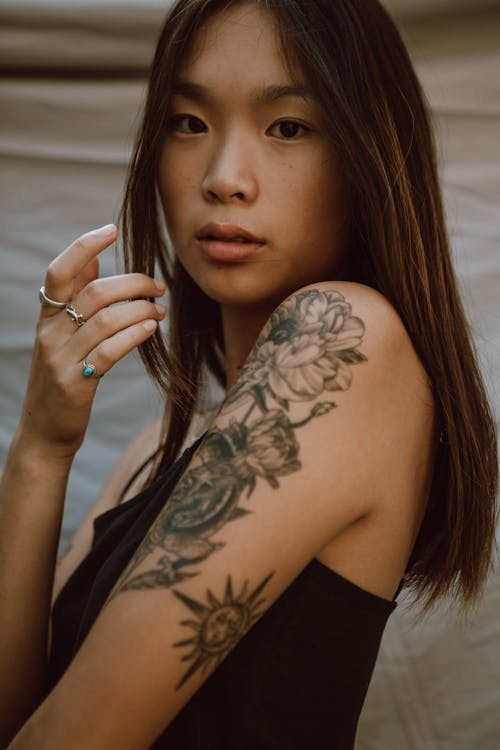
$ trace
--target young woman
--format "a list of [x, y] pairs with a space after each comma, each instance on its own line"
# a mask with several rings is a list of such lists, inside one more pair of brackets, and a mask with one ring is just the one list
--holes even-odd
[[[51, 263], [40, 296], [42, 304], [26, 401], [2, 479], [0, 668], [1, 744], [14, 750], [189, 748], [351, 748], [383, 629], [404, 582], [423, 611], [446, 594], [465, 610], [477, 600], [490, 567], [497, 477], [495, 433], [451, 267], [430, 129], [422, 94], [399, 34], [377, 0], [238, 0], [176, 0], [159, 40], [124, 206], [124, 238], [128, 256], [127, 274], [99, 280], [96, 256], [117, 237], [114, 225], [83, 235]], [[99, 378], [138, 344], [151, 374], [165, 391], [165, 421], [141, 433], [120, 461], [54, 577], [54, 563], [68, 472], [84, 435]], [[166, 286], [153, 278], [156, 264], [169, 288], [168, 347], [158, 326], [166, 310], [153, 302]], [[203, 397], [213, 377], [226, 393], [217, 414], [203, 414]], [[48, 649], [51, 592], [55, 598]]]

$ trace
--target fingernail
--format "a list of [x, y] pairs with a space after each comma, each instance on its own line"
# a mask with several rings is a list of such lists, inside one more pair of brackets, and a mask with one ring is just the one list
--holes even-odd
[[162, 280], [158, 279], [154, 279], [155, 285], [159, 292], [164, 292], [166, 288], [166, 284]]
[[153, 320], [148, 320], [143, 323], [143, 328], [144, 326], [145, 330], [149, 332], [154, 330], [157, 326], [157, 322]]
[[114, 224], [108, 224], [98, 229], [94, 230], [96, 234], [101, 235], [103, 236], [112, 234], [115, 231], [116, 227]]
[[164, 306], [160, 304], [155, 304], [155, 306], [157, 310], [160, 315], [164, 316], [166, 312], [166, 310]]

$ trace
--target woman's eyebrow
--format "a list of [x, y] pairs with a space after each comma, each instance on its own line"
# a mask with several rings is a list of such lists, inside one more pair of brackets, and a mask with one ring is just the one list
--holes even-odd
[[[269, 104], [281, 98], [288, 97], [298, 97], [304, 99], [317, 100], [317, 97], [310, 87], [301, 83], [293, 83], [289, 84], [281, 84], [269, 85], [255, 91], [251, 96], [252, 102], [255, 106]], [[205, 103], [209, 101], [213, 98], [209, 88], [197, 83], [181, 79], [177, 79], [174, 83], [172, 91], [172, 95], [181, 95], [201, 103]]]

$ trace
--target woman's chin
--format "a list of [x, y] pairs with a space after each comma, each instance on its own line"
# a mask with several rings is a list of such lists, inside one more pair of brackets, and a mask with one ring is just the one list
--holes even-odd
[[273, 309], [291, 293], [307, 283], [307, 281], [297, 280], [283, 281], [273, 284], [263, 278], [258, 279], [238, 278], [236, 273], [232, 278], [217, 282], [213, 280], [210, 284], [206, 278], [201, 284], [196, 280], [202, 291], [211, 299], [224, 307], [239, 309], [255, 308], [256, 312], [267, 311], [271, 313]]

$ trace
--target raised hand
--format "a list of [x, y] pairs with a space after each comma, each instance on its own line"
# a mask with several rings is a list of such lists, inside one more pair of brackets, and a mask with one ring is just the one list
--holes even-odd
[[116, 239], [117, 231], [113, 224], [81, 236], [51, 262], [46, 275], [27, 391], [19, 427], [24, 441], [42, 454], [68, 459], [72, 457], [83, 441], [99, 379], [121, 358], [152, 335], [165, 314], [165, 308], [146, 299], [164, 294], [165, 284], [146, 275], [135, 273], [105, 278], [98, 278], [98, 255]]

